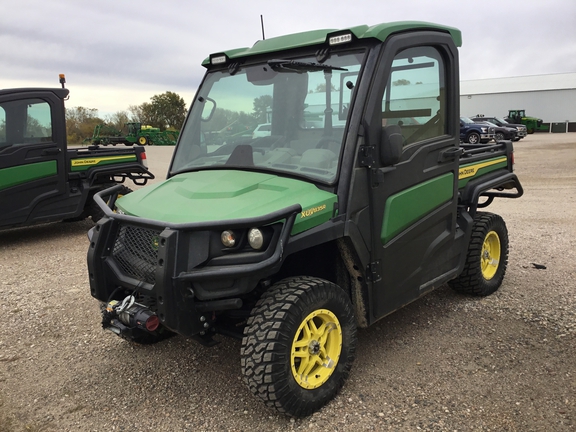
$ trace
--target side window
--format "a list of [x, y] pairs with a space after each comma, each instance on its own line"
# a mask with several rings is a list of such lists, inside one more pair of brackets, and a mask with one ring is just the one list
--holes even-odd
[[6, 114], [4, 109], [1, 105], [0, 108], [0, 147], [7, 146], [6, 133]]
[[395, 57], [392, 64], [390, 76], [382, 99], [382, 126], [399, 125], [404, 139], [404, 145], [447, 134], [447, 127], [445, 119], [446, 106], [445, 81], [445, 68], [443, 58], [435, 47], [412, 47], [399, 52]]
[[52, 126], [50, 105], [45, 101], [41, 99], [25, 99], [23, 100], [11, 101], [0, 104], [0, 146], [20, 145], [40, 143], [52, 141]]

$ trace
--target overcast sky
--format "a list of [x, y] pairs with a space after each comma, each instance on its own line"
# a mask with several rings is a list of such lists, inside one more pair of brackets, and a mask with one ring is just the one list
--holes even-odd
[[520, 1], [484, 0], [347, 0], [279, 0], [209, 1], [175, 0], [0, 0], [0, 88], [39, 86], [58, 86], [58, 73], [65, 73], [71, 94], [68, 106], [81, 106], [98, 109], [101, 117], [149, 101], [151, 96], [169, 91], [179, 93], [189, 105], [204, 73], [201, 63], [209, 54], [234, 48], [251, 46], [262, 37], [260, 15], [264, 17], [266, 38], [303, 31], [325, 28], [339, 29], [359, 25], [404, 20], [430, 21], [459, 28], [463, 35], [463, 45], [460, 49], [461, 80], [576, 72], [576, 0]]

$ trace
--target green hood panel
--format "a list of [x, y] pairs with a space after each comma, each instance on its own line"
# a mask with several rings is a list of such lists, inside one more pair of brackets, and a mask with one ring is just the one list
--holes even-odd
[[319, 189], [314, 185], [308, 182], [280, 177], [274, 175], [234, 170], [215, 170], [180, 174], [160, 183], [137, 190], [117, 200], [116, 204], [118, 208], [128, 215], [172, 223], [188, 223], [230, 220], [263, 216], [294, 204], [301, 204], [302, 212], [297, 216], [292, 234], [304, 231], [327, 221], [332, 217], [334, 204], [337, 200], [336, 195]]

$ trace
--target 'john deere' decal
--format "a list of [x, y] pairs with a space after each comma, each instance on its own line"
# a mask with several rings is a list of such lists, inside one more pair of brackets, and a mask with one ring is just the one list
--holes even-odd
[[459, 180], [475, 176], [480, 169], [494, 165], [503, 163], [507, 163], [507, 157], [501, 157], [484, 162], [476, 164], [464, 166], [459, 169]]
[[137, 161], [136, 155], [124, 155], [122, 156], [107, 156], [95, 158], [93, 157], [89, 158], [85, 158], [75, 159], [71, 160], [71, 170], [76, 171], [85, 170], [91, 167], [98, 165], [105, 165], [112, 164], [120, 162], [133, 161]]

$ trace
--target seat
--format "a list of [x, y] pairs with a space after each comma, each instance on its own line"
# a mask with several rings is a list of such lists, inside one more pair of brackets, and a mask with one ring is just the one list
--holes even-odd
[[254, 166], [253, 153], [252, 147], [246, 144], [242, 144], [235, 147], [225, 164], [225, 165], [244, 166], [250, 167]]
[[313, 168], [318, 168], [327, 169], [331, 168], [333, 163], [337, 158], [336, 154], [332, 151], [327, 149], [309, 149], [303, 153], [300, 161], [300, 165]]

